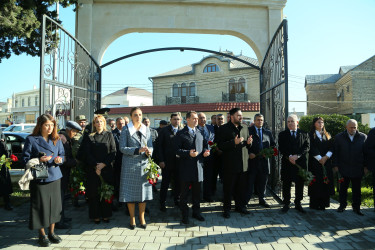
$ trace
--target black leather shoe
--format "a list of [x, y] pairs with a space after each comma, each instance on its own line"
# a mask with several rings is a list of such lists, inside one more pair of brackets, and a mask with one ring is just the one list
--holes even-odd
[[361, 209], [356, 208], [355, 210], [353, 207], [353, 212], [357, 214], [357, 215], [364, 216], [364, 214], [359, 210]]
[[239, 212], [239, 213], [244, 214], [247, 215], [245, 214], [250, 214], [250, 212], [245, 208], [236, 208], [235, 211]]
[[260, 206], [262, 206], [266, 208], [270, 208], [270, 205], [264, 200], [260, 200], [259, 203]]
[[45, 236], [39, 236], [38, 244], [42, 247], [49, 247], [51, 244], [50, 240], [48, 239], [47, 235], [43, 235]]
[[341, 206], [339, 206], [339, 209], [338, 207], [337, 212], [341, 213], [345, 211], [345, 207]]
[[165, 205], [160, 205], [160, 211], [164, 212], [168, 211], [167, 210]]
[[144, 229], [148, 228], [147, 227], [147, 224], [145, 223], [146, 224], [141, 224], [140, 227]]
[[181, 221], [181, 223], [185, 224], [189, 224], [189, 218], [187, 217], [183, 217]]
[[285, 204], [281, 210], [282, 213], [287, 213], [289, 209], [289, 205]]
[[13, 210], [13, 208], [11, 204], [10, 203], [6, 203], [4, 207], [5, 209], [9, 211]]
[[134, 230], [136, 228], [136, 224], [132, 225], [133, 224], [129, 224], [129, 229]]
[[59, 222], [55, 224], [55, 228], [60, 229], [69, 229], [72, 227], [68, 224], [63, 222]]
[[103, 219], [104, 224], [105, 223], [109, 223], [111, 221], [108, 219]]
[[295, 204], [295, 209], [301, 213], [305, 214], [306, 212], [301, 205], [302, 204]]
[[193, 214], [192, 217], [200, 221], [205, 221], [204, 217], [200, 214]]
[[53, 233], [52, 234], [48, 234], [48, 238], [51, 243], [57, 244], [61, 242], [62, 240], [60, 237]]
[[228, 211], [224, 211], [223, 216], [223, 217], [227, 219], [230, 218], [230, 212]]

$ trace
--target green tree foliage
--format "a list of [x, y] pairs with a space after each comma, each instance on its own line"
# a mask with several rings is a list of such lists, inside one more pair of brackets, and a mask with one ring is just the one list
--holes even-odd
[[[319, 114], [315, 115], [308, 115], [301, 118], [299, 122], [299, 127], [303, 130], [307, 132], [311, 131], [312, 123], [313, 119], [318, 116], [323, 118], [325, 122], [325, 127], [328, 132], [334, 137], [337, 134], [344, 131], [345, 129], [347, 120], [351, 118], [350, 117], [343, 115], [336, 114], [328, 115], [322, 114]], [[363, 125], [362, 123], [358, 122], [358, 130], [363, 133], [368, 134], [368, 133], [370, 129], [367, 125]]]
[[75, 4], [78, 0], [0, 0], [0, 64], [3, 58], [9, 58], [13, 53], [17, 55], [24, 53], [33, 56], [38, 56], [40, 50], [41, 32], [40, 28], [44, 14], [53, 19], [56, 20], [57, 14], [54, 6], [58, 1], [62, 7], [66, 7], [70, 5]]

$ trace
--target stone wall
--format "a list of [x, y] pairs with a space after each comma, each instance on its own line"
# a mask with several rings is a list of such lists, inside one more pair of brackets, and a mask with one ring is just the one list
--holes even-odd
[[337, 106], [336, 89], [334, 83], [327, 83], [325, 84], [307, 84], [305, 90], [306, 88], [307, 102], [307, 115], [316, 114], [332, 114], [337, 112]]

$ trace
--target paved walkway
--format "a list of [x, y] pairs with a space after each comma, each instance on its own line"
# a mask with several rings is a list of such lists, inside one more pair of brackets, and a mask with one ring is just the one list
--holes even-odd
[[[331, 208], [323, 212], [308, 209], [308, 196], [302, 201], [308, 214], [301, 214], [291, 208], [287, 214], [280, 214], [280, 204], [269, 195], [266, 200], [273, 206], [269, 209], [258, 207], [255, 200], [251, 201], [251, 215], [243, 215], [233, 212], [230, 219], [223, 219], [220, 202], [202, 203], [202, 211], [206, 221], [202, 222], [190, 218], [190, 225], [180, 225], [180, 213], [176, 208], [168, 207], [166, 214], [159, 211], [157, 194], [155, 199], [148, 204], [151, 212], [146, 218], [148, 225], [146, 230], [139, 228], [132, 230], [127, 228], [129, 221], [123, 210], [115, 212], [109, 224], [103, 223], [96, 225], [88, 220], [88, 208], [84, 201], [80, 200], [81, 208], [74, 208], [69, 202], [66, 215], [73, 218], [73, 228], [68, 230], [55, 230], [64, 240], [59, 244], [52, 244], [50, 249], [169, 249], [272, 249], [332, 249], [375, 249], [375, 214], [373, 209], [363, 208], [365, 216], [361, 217], [353, 213], [350, 208], [341, 215], [334, 210], [338, 207], [337, 203], [332, 204]], [[24, 204], [10, 212], [2, 209], [0, 215], [0, 249], [37, 249], [37, 232], [28, 230], [27, 223], [29, 204]], [[173, 203], [170, 198], [169, 205]]]

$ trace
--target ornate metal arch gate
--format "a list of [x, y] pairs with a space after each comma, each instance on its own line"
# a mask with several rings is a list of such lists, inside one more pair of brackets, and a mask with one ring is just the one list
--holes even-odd
[[56, 119], [60, 128], [64, 127], [66, 120], [74, 120], [75, 115], [85, 115], [90, 121], [93, 117], [93, 112], [100, 108], [101, 90], [101, 69], [99, 65], [81, 43], [76, 39], [58, 23], [46, 16], [43, 17], [41, 44], [40, 71], [40, 114], [52, 114]]
[[[286, 121], [288, 114], [288, 73], [287, 50], [287, 42], [288, 38], [287, 31], [287, 20], [284, 19], [275, 33], [268, 48], [260, 69], [260, 108], [268, 127], [272, 131], [276, 141], [277, 141], [279, 132], [285, 129], [286, 125]], [[275, 159], [272, 163], [271, 174], [268, 184], [271, 190], [279, 197], [281, 197], [281, 183], [280, 179], [281, 157], [275, 157]]]

